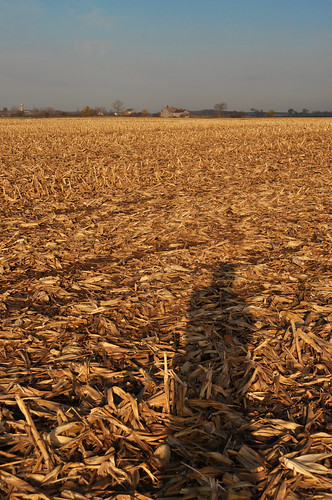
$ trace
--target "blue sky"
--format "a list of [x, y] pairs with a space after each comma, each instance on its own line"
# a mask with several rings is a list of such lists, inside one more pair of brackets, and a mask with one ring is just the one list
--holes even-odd
[[86, 106], [104, 106], [110, 110], [113, 100], [120, 99], [128, 107], [158, 112], [165, 104], [185, 107], [192, 110], [212, 107], [219, 102], [227, 102], [228, 109], [247, 110], [251, 108], [283, 110], [289, 109], [332, 110], [332, 0], [322, 0], [122, 0], [0, 0], [0, 108], [24, 104], [25, 108], [52, 106], [56, 108], [74, 110]]

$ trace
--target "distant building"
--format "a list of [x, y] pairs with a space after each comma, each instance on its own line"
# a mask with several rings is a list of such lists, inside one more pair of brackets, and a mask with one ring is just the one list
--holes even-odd
[[124, 113], [125, 116], [129, 116], [132, 115], [137, 114], [136, 110], [133, 108], [129, 108], [125, 110]]
[[172, 107], [166, 106], [161, 110], [160, 115], [161, 117], [170, 118], [182, 118], [189, 117], [190, 115], [189, 111], [185, 109]]

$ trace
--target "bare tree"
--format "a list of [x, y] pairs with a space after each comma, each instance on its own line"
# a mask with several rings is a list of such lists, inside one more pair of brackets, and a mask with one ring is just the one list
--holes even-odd
[[105, 107], [103, 106], [101, 106], [96, 109], [96, 112], [99, 117], [100, 116], [105, 116], [107, 115], [107, 111]]
[[113, 109], [116, 114], [121, 114], [123, 112], [124, 104], [121, 100], [116, 99], [112, 104]]
[[12, 106], [10, 110], [10, 115], [15, 116], [19, 114], [19, 108], [16, 106]]
[[259, 116], [263, 113], [263, 112], [255, 108], [251, 108], [251, 110], [250, 110], [254, 116], [258, 117]]
[[224, 112], [227, 108], [227, 104], [224, 102], [223, 102], [215, 105], [214, 108], [218, 115], [219, 118]]

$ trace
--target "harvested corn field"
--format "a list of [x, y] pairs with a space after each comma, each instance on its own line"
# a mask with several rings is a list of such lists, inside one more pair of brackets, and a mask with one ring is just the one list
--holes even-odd
[[4, 499], [211, 499], [332, 499], [331, 334], [332, 304], [331, 259], [331, 157], [332, 119], [167, 120], [155, 119], [90, 119], [4, 120], [0, 122], [1, 141], [0, 338], [0, 488]]

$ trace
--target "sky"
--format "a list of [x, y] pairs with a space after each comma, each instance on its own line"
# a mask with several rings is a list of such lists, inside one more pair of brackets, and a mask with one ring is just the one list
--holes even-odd
[[115, 99], [121, 100], [126, 107], [156, 112], [166, 105], [195, 110], [213, 108], [216, 103], [226, 102], [229, 110], [272, 109], [285, 112], [289, 109], [332, 110], [332, 0], [61, 0], [0, 0], [0, 108], [24, 105], [25, 109], [48, 107], [64, 110], [81, 109], [85, 106], [111, 108]]

